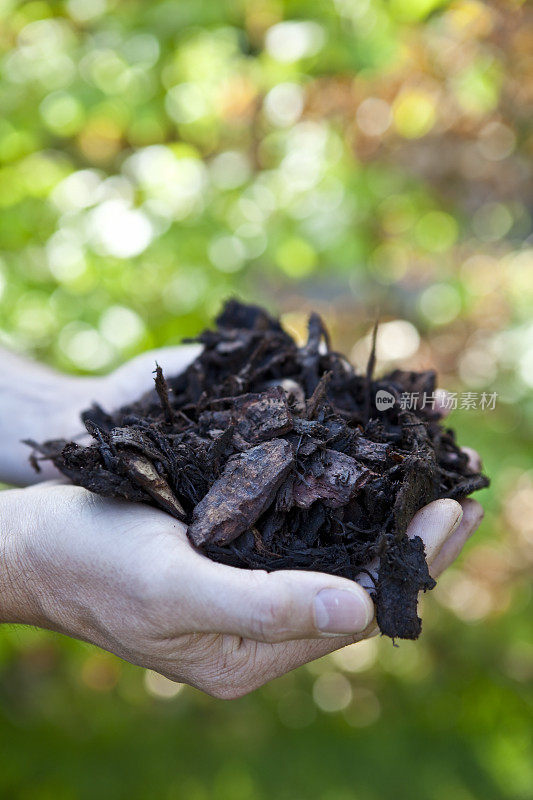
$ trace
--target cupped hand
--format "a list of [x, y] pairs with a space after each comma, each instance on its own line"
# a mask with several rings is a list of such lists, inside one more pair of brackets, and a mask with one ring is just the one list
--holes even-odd
[[[242, 570], [212, 562], [190, 546], [184, 526], [165, 513], [145, 505], [101, 498], [79, 487], [49, 481], [27, 489], [3, 492], [0, 519], [16, 519], [19, 525], [3, 537], [8, 579], [0, 591], [3, 621], [25, 622], [52, 629], [93, 643], [133, 663], [156, 671], [173, 680], [188, 683], [220, 698], [235, 698], [290, 670], [348, 644], [376, 634], [373, 604], [366, 590], [350, 580], [315, 572], [291, 571], [266, 572]], [[474, 501], [437, 500], [419, 511], [409, 527], [409, 535], [423, 538], [432, 573], [436, 576], [452, 562], [482, 517], [481, 507]]]
[[[315, 572], [282, 571], [270, 573], [237, 569], [213, 563], [189, 546], [184, 526], [163, 512], [144, 505], [100, 498], [81, 488], [53, 481], [0, 494], [0, 540], [7, 569], [0, 572], [0, 621], [18, 621], [53, 629], [98, 645], [127, 660], [157, 671], [171, 679], [192, 684], [215, 696], [228, 698], [243, 695], [273, 678], [336, 649], [376, 634], [372, 602], [365, 589], [348, 580]], [[24, 484], [58, 475], [52, 465], [42, 461], [43, 472], [34, 476], [26, 460], [27, 449], [18, 444], [23, 435], [37, 439], [72, 438], [82, 432], [78, 414], [94, 400], [109, 410], [132, 401], [153, 385], [151, 373], [156, 360], [167, 375], [178, 374], [198, 355], [199, 346], [165, 348], [141, 354], [106, 376], [82, 378], [61, 375], [40, 367], [24, 374], [25, 397], [14, 397], [11, 389], [5, 396], [13, 405], [12, 420], [18, 420], [23, 406], [24, 432], [11, 425], [4, 433], [4, 444], [13, 440], [6, 470], [7, 479]], [[437, 500], [419, 511], [407, 532], [423, 539], [432, 574], [437, 577], [456, 557], [481, 520], [482, 508], [474, 501]], [[473, 467], [478, 468], [476, 453], [468, 453]]]
[[39, 442], [52, 439], [79, 439], [86, 435], [79, 415], [95, 401], [105, 409], [110, 411], [135, 400], [154, 385], [152, 372], [157, 361], [167, 376], [181, 373], [199, 353], [202, 347], [195, 345], [181, 345], [148, 351], [128, 361], [107, 375], [99, 376], [75, 376], [60, 373], [44, 365], [32, 362], [6, 351], [0, 353], [7, 378], [0, 378], [0, 439], [3, 447], [0, 457], [0, 481], [20, 486], [57, 478], [61, 475], [51, 462], [40, 461], [40, 472], [35, 472], [28, 459], [31, 451], [21, 440], [29, 439]]

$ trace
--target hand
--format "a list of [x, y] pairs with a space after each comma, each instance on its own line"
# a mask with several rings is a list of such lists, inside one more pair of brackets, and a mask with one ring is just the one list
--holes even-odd
[[[11, 521], [0, 542], [5, 559], [4, 586], [0, 585], [0, 621], [23, 622], [59, 631], [95, 644], [135, 664], [155, 670], [173, 680], [188, 683], [220, 698], [235, 698], [292, 669], [346, 645], [377, 634], [371, 598], [361, 586], [346, 579], [315, 572], [283, 571], [269, 573], [236, 569], [212, 562], [189, 546], [184, 526], [163, 512], [144, 505], [104, 499], [78, 487], [51, 482], [26, 489], [0, 493], [0, 520]], [[437, 500], [419, 511], [409, 527], [409, 536], [422, 536], [433, 575], [437, 575], [451, 563], [482, 517], [481, 507], [474, 501]]]
[[107, 375], [83, 377], [63, 374], [10, 352], [1, 350], [2, 370], [0, 376], [0, 439], [2, 446], [0, 453], [0, 481], [16, 485], [29, 485], [52, 478], [57, 478], [60, 474], [50, 462], [41, 462], [41, 472], [35, 472], [28, 460], [31, 450], [20, 440], [31, 439], [41, 442], [50, 439], [61, 438], [70, 439], [82, 436], [85, 432], [79, 414], [95, 401], [109, 411], [136, 399], [153, 386], [152, 372], [157, 361], [167, 375], [179, 374], [200, 352], [200, 346], [188, 345], [153, 350], [137, 356]]

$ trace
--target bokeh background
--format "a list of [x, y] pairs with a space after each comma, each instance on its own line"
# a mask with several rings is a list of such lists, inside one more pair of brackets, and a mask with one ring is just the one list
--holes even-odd
[[0, 797], [24, 800], [91, 800], [96, 797], [135, 800], [397, 800], [525, 800], [533, 797], [533, 664], [531, 579], [533, 560], [532, 398], [533, 374], [533, 246], [531, 236], [533, 126], [533, 9], [517, 1], [424, 0], [68, 0], [0, 1], [0, 341], [72, 373], [105, 372], [138, 352], [198, 333], [230, 294], [269, 305], [301, 337], [307, 312], [316, 307], [331, 326], [335, 345], [363, 362], [375, 313], [383, 320], [378, 348], [379, 366], [437, 367], [447, 390], [499, 393], [495, 410], [460, 409], [451, 416], [462, 442], [480, 450], [493, 485], [479, 495], [487, 514], [479, 534], [424, 602], [424, 634], [418, 643], [371, 640], [309, 665], [236, 702], [223, 703], [129, 665], [92, 647], [42, 631], [5, 627], [0, 634]]

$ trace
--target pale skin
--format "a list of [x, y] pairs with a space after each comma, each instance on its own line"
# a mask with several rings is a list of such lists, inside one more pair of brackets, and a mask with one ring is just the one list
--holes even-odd
[[[36, 625], [96, 644], [128, 661], [156, 671], [173, 680], [188, 683], [218, 698], [236, 698], [303, 664], [377, 633], [371, 597], [363, 587], [346, 579], [315, 572], [283, 571], [269, 573], [236, 569], [211, 562], [188, 544], [185, 526], [163, 512], [146, 505], [102, 498], [65, 482], [49, 464], [37, 475], [27, 462], [28, 450], [19, 439], [69, 438], [80, 433], [79, 412], [95, 399], [109, 409], [132, 400], [150, 386], [150, 374], [156, 359], [168, 374], [178, 373], [199, 351], [193, 346], [152, 351], [130, 361], [108, 376], [83, 378], [63, 375], [2, 350], [0, 382], [0, 480], [23, 487], [0, 492], [0, 621]], [[478, 502], [468, 499], [460, 504], [452, 500], [438, 500], [421, 509], [412, 520], [408, 533], [422, 537], [432, 574], [436, 577], [455, 560], [469, 536], [476, 530], [484, 514]], [[473, 464], [478, 455], [469, 451]]]

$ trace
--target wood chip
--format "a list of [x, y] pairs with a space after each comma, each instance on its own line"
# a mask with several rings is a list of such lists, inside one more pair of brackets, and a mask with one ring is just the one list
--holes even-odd
[[164, 508], [178, 518], [185, 519], [186, 515], [182, 506], [174, 495], [169, 485], [158, 473], [151, 461], [139, 454], [123, 452], [120, 457], [127, 465], [129, 477], [138, 485], [142, 488]]
[[331, 508], [338, 508], [347, 504], [361, 487], [373, 476], [372, 472], [352, 458], [343, 453], [327, 449], [318, 455], [313, 465], [319, 464], [323, 469], [322, 474], [316, 474], [316, 468], [295, 482], [294, 489], [294, 501], [300, 508], [308, 508], [315, 500], [320, 500], [327, 506]]
[[290, 431], [293, 425], [285, 393], [280, 387], [273, 387], [264, 392], [244, 395], [235, 399], [233, 409], [233, 419], [236, 431], [246, 442], [255, 443], [280, 436]]
[[195, 546], [201, 546], [206, 543], [227, 544], [252, 527], [262, 513], [271, 503], [278, 489], [294, 464], [294, 458], [291, 446], [285, 440], [276, 439], [256, 446], [229, 460], [221, 476], [213, 485], [194, 510], [191, 524], [188, 529], [188, 536]]

